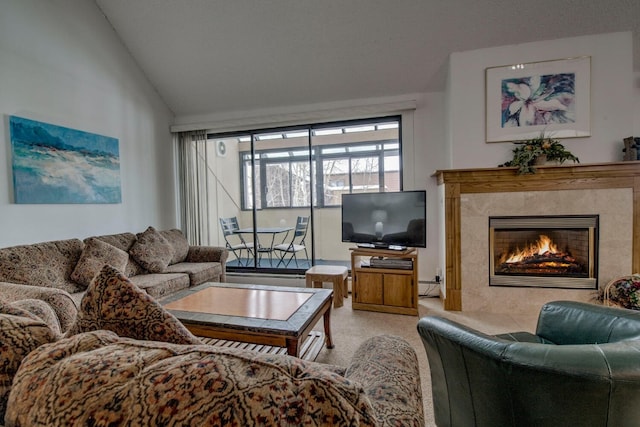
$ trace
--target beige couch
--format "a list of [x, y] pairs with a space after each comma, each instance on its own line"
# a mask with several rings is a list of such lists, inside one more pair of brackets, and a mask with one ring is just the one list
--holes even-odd
[[76, 321], [66, 334], [61, 335], [51, 323], [54, 311], [41, 301], [0, 303], [0, 424], [4, 418], [5, 427], [90, 425], [165, 426], [287, 426], [310, 425], [416, 427], [425, 426], [417, 357], [413, 348], [402, 337], [378, 336], [367, 339], [356, 351], [350, 364], [346, 368], [305, 361], [291, 356], [205, 345], [149, 295], [135, 286], [118, 270], [106, 265], [90, 284], [78, 309]]
[[228, 249], [220, 247], [190, 245], [182, 233], [176, 229], [161, 231], [149, 227], [145, 231], [135, 234], [128, 232], [118, 234], [89, 237], [83, 240], [71, 239], [16, 246], [0, 249], [0, 294], [3, 300], [10, 302], [30, 298], [44, 300], [56, 310], [62, 332], [67, 330], [75, 319], [77, 307], [89, 283], [103, 265], [108, 264], [125, 273], [133, 283], [157, 300], [178, 291], [209, 281], [225, 282], [225, 271]]

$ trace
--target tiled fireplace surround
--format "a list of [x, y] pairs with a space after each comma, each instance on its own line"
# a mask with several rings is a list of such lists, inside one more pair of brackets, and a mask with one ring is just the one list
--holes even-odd
[[489, 216], [534, 215], [600, 215], [598, 285], [603, 288], [612, 278], [640, 271], [640, 161], [602, 164], [550, 166], [539, 167], [537, 173], [532, 175], [517, 175], [513, 168], [470, 169], [437, 171], [434, 175], [438, 181], [443, 217], [444, 282], [440, 291], [445, 310], [483, 311], [495, 313], [536, 312], [546, 301], [559, 300], [592, 301], [596, 291], [588, 289], [571, 289], [489, 286], [489, 232], [488, 221]]

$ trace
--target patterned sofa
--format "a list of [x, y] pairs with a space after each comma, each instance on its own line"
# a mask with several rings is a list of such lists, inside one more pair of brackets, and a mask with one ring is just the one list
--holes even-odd
[[294, 357], [204, 345], [148, 294], [137, 287], [124, 275], [110, 266], [105, 266], [94, 279], [83, 296], [75, 322], [63, 336], [51, 327], [46, 303], [34, 300], [37, 304], [0, 303], [0, 379], [0, 418], [7, 427], [28, 426], [119, 425], [136, 426], [288, 426], [311, 425], [364, 426], [425, 426], [417, 358], [411, 346], [399, 337], [379, 336], [368, 339], [355, 353], [351, 364], [345, 368], [304, 361]]
[[125, 273], [134, 284], [156, 299], [169, 295], [177, 291], [209, 281], [226, 281], [225, 269], [228, 252], [227, 248], [206, 246], [190, 246], [181, 231], [175, 229], [162, 231], [149, 227], [143, 232], [135, 234], [127, 232], [118, 234], [88, 237], [83, 241], [76, 239], [54, 241], [4, 248], [0, 248], [0, 296], [8, 302], [34, 298], [44, 300], [55, 309], [62, 332], [66, 331], [75, 319], [77, 306], [91, 281], [103, 265], [108, 264]]

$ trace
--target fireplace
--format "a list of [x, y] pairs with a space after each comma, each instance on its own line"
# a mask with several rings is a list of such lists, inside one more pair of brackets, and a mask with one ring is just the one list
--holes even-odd
[[574, 216], [525, 216], [489, 217], [489, 276], [489, 286], [537, 287], [583, 289], [597, 289], [598, 215], [576, 215]]

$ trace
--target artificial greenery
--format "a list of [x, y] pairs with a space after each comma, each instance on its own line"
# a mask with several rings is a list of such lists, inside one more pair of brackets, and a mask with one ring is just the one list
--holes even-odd
[[537, 137], [529, 140], [514, 142], [516, 146], [513, 150], [513, 159], [498, 166], [517, 167], [517, 174], [531, 174], [535, 173], [536, 160], [543, 159], [561, 164], [568, 160], [579, 163], [579, 159], [564, 147], [559, 141], [547, 136], [543, 132]]

